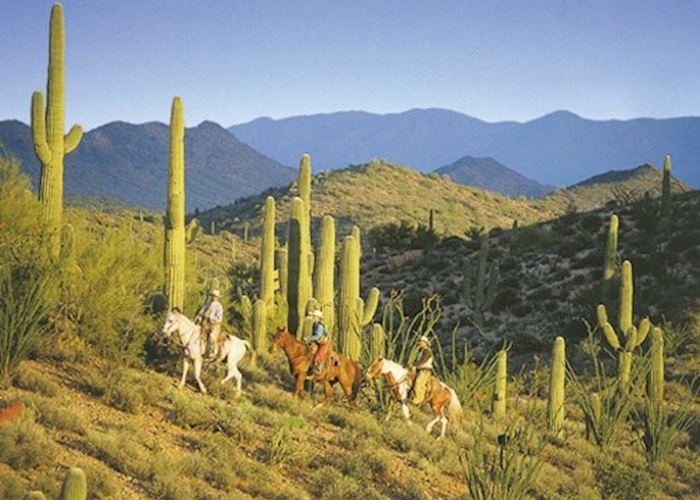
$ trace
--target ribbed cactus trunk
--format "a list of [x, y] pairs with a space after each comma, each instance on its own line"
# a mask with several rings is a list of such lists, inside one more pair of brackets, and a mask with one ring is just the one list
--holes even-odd
[[648, 396], [656, 407], [664, 400], [664, 345], [663, 332], [660, 328], [656, 327], [652, 329], [651, 338], [651, 369], [648, 378]]
[[499, 419], [504, 418], [506, 414], [507, 388], [507, 353], [505, 350], [501, 350], [498, 354], [496, 370], [495, 384], [492, 405], [492, 411], [494, 418]]
[[250, 299], [247, 295], [242, 295], [240, 301], [241, 313], [243, 320], [243, 329], [246, 334], [253, 335], [254, 325], [254, 314], [253, 305]]
[[618, 241], [618, 235], [619, 221], [617, 215], [612, 214], [610, 220], [604, 258], [602, 286], [602, 299], [604, 302], [610, 299], [612, 289], [616, 274], [616, 260]]
[[184, 153], [184, 116], [182, 100], [178, 97], [174, 97], [172, 104], [170, 127], [169, 168], [168, 185], [167, 212], [165, 222], [165, 268], [166, 278], [165, 291], [168, 301], [169, 309], [176, 308], [183, 309], [185, 300], [185, 251], [186, 239], [185, 216], [185, 176]]
[[321, 241], [318, 250], [318, 256], [315, 268], [315, 282], [314, 287], [316, 300], [324, 317], [324, 322], [330, 335], [334, 337], [335, 329], [335, 245], [336, 241], [335, 222], [331, 216], [325, 216], [322, 221], [321, 236]]
[[670, 155], [666, 154], [664, 160], [663, 168], [662, 189], [662, 206], [665, 210], [670, 206], [671, 189], [671, 177], [672, 163]]
[[386, 356], [386, 339], [385, 332], [381, 324], [375, 323], [370, 332], [370, 360], [373, 361], [380, 357]]
[[307, 263], [308, 273], [305, 278], [307, 282], [304, 286], [309, 290], [309, 297], [314, 297], [313, 282], [313, 276], [315, 260], [311, 243], [311, 188], [312, 172], [311, 159], [308, 154], [304, 154], [300, 160], [298, 180], [298, 184], [299, 196], [303, 202], [304, 208], [303, 213], [304, 215], [302, 229], [302, 235], [308, 243], [307, 248]]
[[49, 232], [51, 253], [56, 258], [60, 251], [63, 204], [63, 186], [64, 156], [72, 152], [79, 144], [82, 138], [83, 130], [79, 125], [74, 125], [68, 134], [64, 135], [64, 46], [65, 42], [63, 8], [59, 3], [52, 6], [50, 25], [49, 58], [46, 105], [41, 91], [35, 91], [32, 96], [31, 111], [31, 127], [35, 153], [41, 165], [39, 196], [42, 206], [42, 218]]
[[620, 294], [618, 320], [619, 324], [619, 328], [623, 335], [627, 335], [633, 325], [633, 297], [634, 289], [631, 261], [625, 260], [622, 265], [620, 284]]
[[283, 296], [286, 303], [287, 300], [288, 267], [288, 253], [286, 247], [276, 249], [275, 253], [276, 269], [279, 282], [279, 291]]
[[565, 365], [566, 361], [565, 348], [565, 342], [563, 337], [557, 337], [554, 342], [550, 378], [550, 382], [548, 406], [548, 418], [549, 430], [556, 435], [559, 435], [563, 427], [565, 416], [565, 410], [564, 406], [565, 400]]
[[301, 198], [296, 197], [292, 200], [289, 232], [287, 296], [289, 307], [289, 330], [300, 337], [302, 333], [303, 319], [306, 315], [306, 306], [311, 297], [311, 280], [309, 266], [310, 243], [306, 234], [303, 230], [305, 217], [304, 212], [304, 204]]
[[65, 477], [59, 497], [59, 500], [85, 500], [87, 497], [87, 481], [86, 476], [83, 470], [77, 467], [73, 467], [68, 470]]
[[267, 331], [267, 307], [266, 302], [262, 299], [258, 299], [255, 303], [253, 317], [253, 347], [258, 352], [263, 352], [268, 350], [269, 346], [269, 341]]
[[[366, 303], [360, 296], [360, 246], [357, 239], [352, 236], [346, 236], [343, 245], [343, 256], [341, 274], [340, 313], [340, 348], [343, 353], [354, 361], [359, 360], [362, 352], [362, 329], [371, 323], [377, 308], [379, 299], [379, 290], [372, 287]], [[359, 238], [359, 228], [357, 234]]]
[[265, 203], [263, 225], [263, 229], [260, 258], [260, 298], [265, 302], [268, 307], [274, 307], [275, 271], [275, 211], [275, 201], [273, 197], [268, 196]]

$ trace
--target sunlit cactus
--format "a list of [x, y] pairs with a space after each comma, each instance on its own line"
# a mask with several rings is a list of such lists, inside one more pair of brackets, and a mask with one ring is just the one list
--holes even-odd
[[182, 100], [175, 96], [172, 103], [170, 129], [169, 166], [167, 200], [167, 212], [165, 220], [165, 272], [166, 276], [165, 291], [169, 309], [176, 308], [183, 309], [185, 300], [185, 254], [186, 238], [185, 215], [185, 174], [184, 151], [184, 116]]
[[663, 332], [659, 327], [654, 327], [651, 333], [651, 368], [648, 377], [648, 394], [652, 401], [657, 406], [664, 400], [664, 343]]
[[256, 301], [254, 306], [253, 321], [253, 334], [252, 336], [254, 349], [259, 352], [267, 351], [269, 344], [267, 330], [267, 306], [265, 301], [261, 298]]
[[322, 222], [320, 246], [318, 248], [318, 256], [315, 268], [315, 281], [314, 285], [315, 297], [319, 307], [323, 313], [324, 323], [329, 333], [333, 336], [335, 329], [335, 246], [336, 242], [335, 223], [334, 219], [330, 216], [325, 216]]
[[505, 417], [506, 413], [507, 389], [507, 351], [501, 349], [497, 356], [495, 384], [492, 405], [492, 411], [494, 418], [499, 419]]
[[289, 305], [288, 318], [289, 330], [300, 337], [302, 322], [307, 313], [306, 308], [308, 302], [311, 297], [311, 280], [309, 266], [310, 243], [306, 234], [303, 230], [305, 218], [304, 211], [304, 204], [301, 198], [296, 197], [292, 200], [289, 230], [288, 255], [287, 300]]
[[46, 106], [41, 91], [35, 91], [32, 96], [31, 109], [31, 126], [34, 149], [41, 166], [39, 196], [42, 206], [42, 219], [46, 223], [50, 237], [52, 254], [57, 257], [60, 250], [61, 230], [63, 207], [63, 184], [64, 156], [72, 152], [79, 144], [84, 133], [80, 125], [75, 125], [64, 136], [64, 117], [65, 109], [64, 94], [65, 90], [64, 75], [64, 62], [65, 42], [63, 8], [60, 4], [54, 4], [51, 11], [50, 26], [49, 59], [46, 98]]
[[87, 481], [86, 476], [82, 469], [75, 467], [71, 467], [66, 474], [59, 497], [59, 500], [85, 500], [87, 497]]
[[370, 332], [370, 340], [369, 344], [370, 348], [370, 359], [375, 360], [380, 357], [386, 356], [386, 338], [385, 331], [380, 323], [374, 323]]
[[665, 210], [670, 206], [671, 191], [671, 177], [672, 163], [670, 155], [666, 154], [664, 158], [663, 170], [662, 187], [662, 206]]
[[266, 200], [264, 211], [263, 230], [260, 257], [260, 298], [265, 302], [268, 307], [274, 307], [274, 301], [275, 275], [274, 277], [275, 243], [275, 199], [269, 195]]
[[550, 379], [548, 407], [548, 418], [549, 430], [555, 434], [559, 434], [563, 427], [565, 416], [565, 366], [566, 362], [565, 345], [565, 341], [563, 337], [559, 336], [554, 341]]

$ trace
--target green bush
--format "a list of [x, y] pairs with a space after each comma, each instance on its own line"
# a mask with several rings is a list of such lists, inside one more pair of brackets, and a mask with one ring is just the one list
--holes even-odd
[[29, 469], [51, 462], [55, 453], [55, 445], [47, 436], [43, 428], [36, 423], [34, 418], [30, 413], [25, 411], [20, 417], [8, 422], [0, 423], [0, 462], [5, 463], [18, 470]]
[[628, 465], [618, 460], [604, 457], [597, 466], [596, 478], [603, 498], [613, 500], [644, 500], [655, 497], [656, 488], [654, 479], [646, 469], [633, 465]]
[[21, 366], [17, 371], [13, 379], [13, 385], [19, 388], [51, 397], [56, 395], [59, 391], [59, 385], [47, 377], [40, 373], [25, 366]]

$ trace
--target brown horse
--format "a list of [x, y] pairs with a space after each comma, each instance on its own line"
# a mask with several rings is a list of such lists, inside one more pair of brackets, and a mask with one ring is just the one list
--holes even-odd
[[281, 348], [287, 357], [291, 374], [296, 378], [294, 396], [304, 397], [304, 382], [308, 379], [318, 382], [323, 382], [326, 397], [324, 403], [333, 400], [332, 386], [339, 382], [349, 403], [352, 404], [357, 394], [360, 384], [360, 369], [356, 363], [341, 354], [333, 355], [323, 370], [310, 378], [308, 372], [311, 366], [313, 354], [307, 346], [285, 330], [278, 330], [269, 351], [273, 352]]

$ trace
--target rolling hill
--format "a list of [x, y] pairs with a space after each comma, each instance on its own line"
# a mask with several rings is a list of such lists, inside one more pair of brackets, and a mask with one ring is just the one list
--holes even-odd
[[605, 170], [627, 168], [631, 165], [660, 162], [666, 152], [673, 156], [676, 176], [694, 186], [700, 186], [700, 117], [686, 117], [663, 119], [603, 120], [589, 120], [566, 111], [558, 111], [525, 123], [511, 122], [488, 123], [466, 115], [445, 109], [416, 109], [400, 113], [376, 114], [356, 111], [292, 117], [278, 120], [263, 118], [228, 128], [241, 140], [284, 164], [295, 164], [301, 152], [309, 152], [321, 169], [334, 169], [365, 162], [378, 157], [394, 162], [413, 166], [424, 172], [449, 164], [466, 155], [493, 157], [525, 176], [545, 184], [564, 185], [574, 184]]
[[[67, 196], [90, 196], [106, 198], [117, 198], [132, 205], [161, 209], [165, 206], [168, 160], [168, 125], [155, 122], [136, 125], [122, 122], [112, 122], [86, 133], [81, 144], [75, 152], [65, 158], [65, 191]], [[239, 197], [255, 194], [269, 187], [288, 184], [295, 176], [295, 170], [283, 166], [242, 143], [220, 126], [212, 122], [203, 122], [197, 126], [186, 130], [187, 209], [206, 208], [230, 202]], [[8, 152], [20, 159], [23, 169], [37, 185], [39, 176], [39, 165], [34, 153], [29, 126], [19, 121], [0, 121], [0, 141]]]
[[435, 172], [442, 175], [448, 174], [452, 181], [460, 184], [478, 187], [489, 191], [496, 192], [511, 196], [523, 195], [532, 197], [544, 195], [552, 191], [553, 187], [544, 185], [525, 177], [492, 158], [477, 158], [466, 156], [453, 163], [436, 169]]

